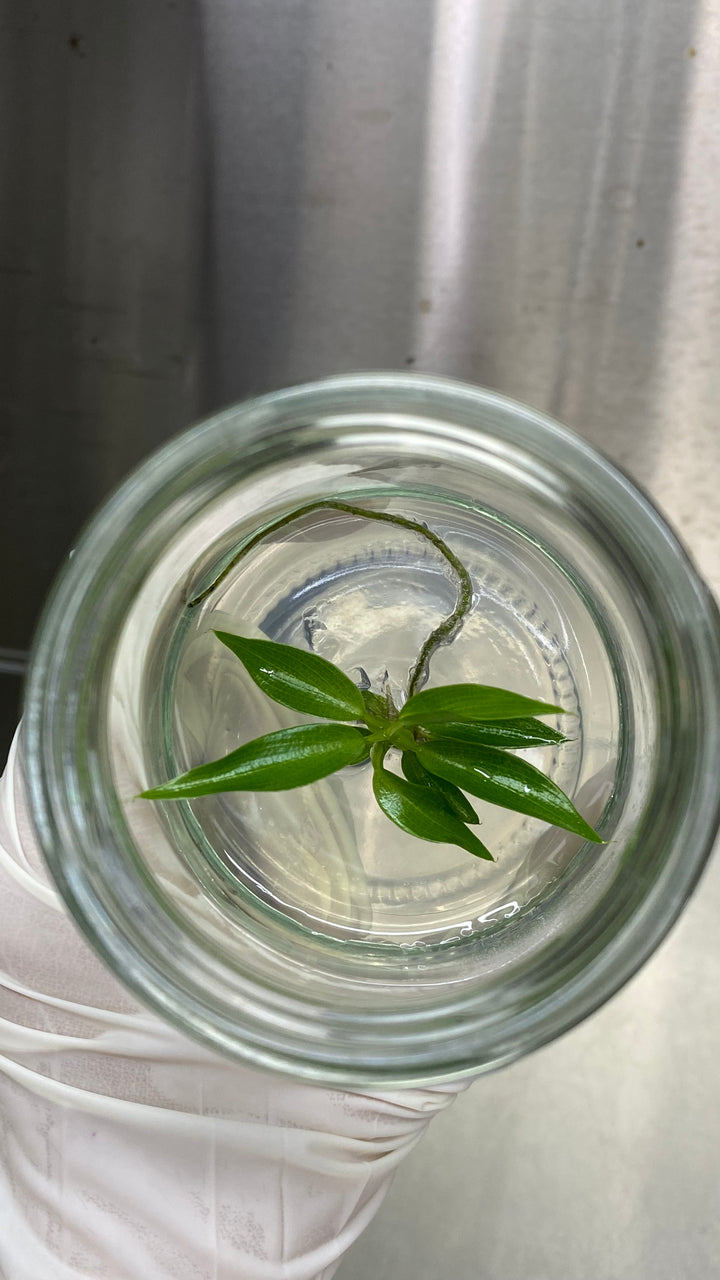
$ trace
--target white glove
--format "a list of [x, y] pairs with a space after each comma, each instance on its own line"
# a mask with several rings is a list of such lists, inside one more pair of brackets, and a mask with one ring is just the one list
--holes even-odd
[[16, 739], [0, 789], [0, 1275], [11, 1280], [330, 1280], [342, 1255], [376, 1213], [397, 1166], [421, 1136], [431, 1116], [448, 1105], [464, 1085], [366, 1094], [330, 1091], [248, 1069], [204, 1049], [138, 1005], [88, 947], [48, 880], [28, 818]]

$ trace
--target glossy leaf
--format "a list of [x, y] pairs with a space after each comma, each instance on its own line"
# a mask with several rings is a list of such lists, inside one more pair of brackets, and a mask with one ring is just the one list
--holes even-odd
[[365, 710], [374, 716], [387, 716], [387, 704], [385, 700], [368, 688], [360, 692], [365, 705]]
[[378, 804], [387, 817], [403, 830], [412, 835], [433, 842], [454, 844], [480, 858], [493, 861], [492, 855], [475, 835], [467, 829], [463, 821], [445, 811], [439, 812], [436, 799], [425, 787], [415, 785], [389, 772], [380, 762], [381, 757], [374, 754], [373, 789]]
[[167, 783], [142, 793], [142, 799], [180, 799], [236, 790], [272, 791], [290, 789], [311, 783], [347, 766], [368, 757], [370, 750], [366, 734], [352, 726], [331, 724], [297, 726], [270, 733], [245, 744], [222, 759], [197, 767]]
[[435, 722], [484, 721], [499, 720], [562, 712], [562, 708], [495, 687], [469, 683], [444, 686], [423, 690], [409, 698], [399, 712], [400, 720], [409, 725], [430, 725]]
[[432, 795], [436, 805], [466, 823], [478, 823], [479, 817], [461, 790], [452, 783], [429, 772], [419, 761], [414, 751], [404, 751], [401, 758], [401, 767], [406, 779], [413, 784], [425, 787]]
[[491, 803], [535, 817], [580, 835], [589, 840], [602, 843], [602, 839], [577, 811], [567, 796], [548, 778], [528, 762], [498, 749], [445, 740], [428, 742], [417, 747], [418, 758], [427, 769], [459, 787]]
[[261, 690], [278, 703], [301, 712], [340, 721], [361, 719], [366, 707], [361, 692], [343, 672], [332, 663], [319, 656], [294, 647], [270, 641], [249, 639], [216, 630], [216, 635], [241, 661], [251, 677]]
[[503, 749], [518, 749], [549, 744], [558, 744], [568, 741], [563, 734], [532, 717], [484, 722], [434, 722], [428, 725], [428, 733], [434, 739], [448, 739], [495, 747]]
[[384, 719], [388, 718], [388, 706], [385, 698], [369, 690], [364, 690], [361, 694], [364, 704], [365, 712], [371, 715]]

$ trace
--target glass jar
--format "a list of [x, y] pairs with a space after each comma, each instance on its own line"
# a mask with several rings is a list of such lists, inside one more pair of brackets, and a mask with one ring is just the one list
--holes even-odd
[[[22, 743], [34, 818], [51, 874], [82, 931], [120, 979], [161, 1015], [215, 1048], [259, 1066], [353, 1087], [443, 1081], [504, 1064], [566, 1030], [617, 991], [662, 940], [699, 877], [718, 825], [720, 794], [720, 629], [715, 605], [678, 541], [646, 497], [598, 453], [552, 420], [493, 393], [435, 377], [378, 374], [341, 377], [265, 396], [232, 408], [172, 441], [125, 482], [87, 528], [51, 595], [35, 642]], [[305, 646], [339, 663], [361, 686], [391, 687], [399, 699], [424, 636], [453, 608], [453, 585], [433, 548], [411, 531], [318, 505], [335, 500], [428, 523], [462, 559], [473, 578], [473, 608], [460, 633], [433, 657], [429, 681], [494, 683], [564, 707], [567, 742], [526, 753], [566, 791], [607, 841], [599, 846], [494, 806], [482, 806], [480, 835], [498, 860], [485, 864], [456, 848], [405, 837], [373, 804], [366, 765], [292, 792], [223, 795], [190, 802], [148, 802], [138, 792], [262, 733], [304, 719], [265, 700], [213, 634], [219, 628]], [[317, 506], [278, 530], [277, 519], [311, 502]]]

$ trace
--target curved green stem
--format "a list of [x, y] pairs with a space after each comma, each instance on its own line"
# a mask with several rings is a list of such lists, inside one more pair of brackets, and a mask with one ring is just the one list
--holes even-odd
[[369, 510], [338, 500], [319, 500], [299, 507], [267, 525], [260, 531], [254, 534], [209, 586], [187, 602], [189, 608], [195, 607], [211, 594], [224, 579], [249, 552], [269, 535], [314, 511], [335, 510], [359, 517], [393, 524], [418, 534], [438, 550], [450, 566], [457, 583], [457, 602], [451, 614], [432, 631], [424, 643], [410, 673], [407, 696], [411, 697], [426, 680], [430, 659], [437, 648], [452, 639], [469, 612], [472, 598], [472, 584], [467, 570], [442, 539], [425, 525], [398, 515]]

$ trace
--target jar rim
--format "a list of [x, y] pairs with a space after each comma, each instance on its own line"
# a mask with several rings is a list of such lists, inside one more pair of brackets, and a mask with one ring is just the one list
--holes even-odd
[[[720, 765], [720, 619], [715, 603], [681, 543], [647, 495], [605, 457], [557, 422], [504, 396], [449, 379], [413, 373], [343, 375], [274, 392], [223, 411], [166, 444], [125, 481], [91, 521], [51, 593], [35, 639], [26, 691], [23, 745], [33, 821], [50, 874], [86, 938], [141, 1000], [185, 1031], [220, 1050], [260, 1066], [327, 1083], [400, 1085], [443, 1081], [501, 1065], [559, 1035], [601, 1005], [635, 973], [667, 934], [700, 876], [720, 822], [720, 790], [714, 784]], [[309, 437], [345, 420], [347, 428], [375, 412], [399, 429], [410, 430], [411, 422], [443, 423], [447, 445], [482, 436], [504, 466], [512, 449], [532, 455], [539, 484], [571, 494], [590, 491], [609, 528], [622, 524], [627, 545], [673, 613], [673, 651], [663, 659], [671, 666], [691, 754], [682, 805], [663, 834], [663, 856], [656, 877], [637, 887], [612, 922], [579, 938], [556, 941], [514, 992], [510, 1009], [487, 1007], [477, 989], [435, 1006], [353, 1011], [321, 1008], [235, 973], [232, 998], [209, 1000], [207, 992], [220, 977], [217, 960], [190, 931], [164, 913], [149, 888], [125, 875], [120, 882], [127, 901], [107, 895], [108, 878], [118, 874], [118, 852], [106, 823], [98, 848], [88, 810], [105, 785], [97, 752], [102, 752], [84, 673], [91, 627], [100, 625], [107, 573], [119, 574], [124, 544], [140, 545], [150, 525], [162, 529], [162, 514], [193, 485], [201, 504], [239, 443], [247, 466], [256, 455], [267, 464], [300, 446], [299, 423]], [[181, 933], [183, 963], [195, 966], [191, 976], [171, 961]], [[127, 582], [125, 603], [137, 584]], [[118, 583], [114, 603], [123, 606]]]

